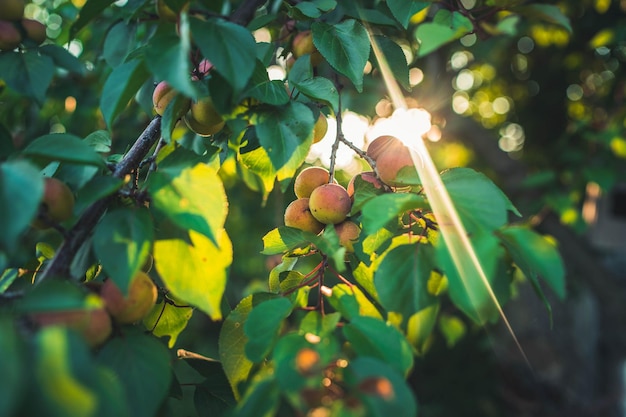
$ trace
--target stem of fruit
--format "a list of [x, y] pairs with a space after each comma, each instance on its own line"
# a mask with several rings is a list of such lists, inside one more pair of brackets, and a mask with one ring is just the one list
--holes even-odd
[[[107, 197], [97, 201], [87, 208], [77, 222], [68, 232], [66, 237], [57, 251], [56, 255], [50, 262], [45, 269], [37, 278], [37, 284], [52, 277], [70, 277], [70, 266], [80, 248], [86, 241], [91, 232], [115, 197], [115, 194]], [[122, 179], [136, 170], [149, 151], [161, 136], [161, 116], [156, 116], [142, 133], [125, 156], [117, 165], [111, 176]]]

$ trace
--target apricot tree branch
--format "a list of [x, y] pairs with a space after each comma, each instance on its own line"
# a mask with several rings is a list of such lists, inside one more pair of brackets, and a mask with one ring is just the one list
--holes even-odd
[[234, 23], [245, 26], [253, 19], [255, 11], [267, 1], [265, 0], [247, 0], [240, 4], [240, 5], [233, 13], [230, 20]]
[[[37, 284], [52, 277], [70, 277], [70, 266], [76, 255], [116, 195], [112, 195], [97, 201], [87, 208], [74, 226], [67, 232], [67, 236], [59, 247], [55, 256], [46, 267], [44, 271], [37, 276]], [[122, 160], [116, 166], [112, 176], [121, 179], [137, 169], [149, 151], [161, 136], [161, 116], [156, 116], [145, 129]]]

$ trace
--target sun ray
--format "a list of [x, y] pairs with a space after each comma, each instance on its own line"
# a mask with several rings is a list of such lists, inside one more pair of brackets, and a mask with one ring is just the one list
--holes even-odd
[[398, 138], [409, 148], [412, 159], [422, 183], [423, 188], [437, 220], [441, 233], [457, 270], [464, 283], [470, 299], [475, 300], [471, 285], [467, 285], [469, 274], [477, 274], [484, 285], [488, 294], [527, 365], [532, 369], [530, 362], [500, 304], [493, 290], [456, 209], [427, 149], [421, 135], [417, 135], [413, 132], [420, 131], [420, 126], [416, 126], [399, 86], [395, 80], [383, 53], [372, 36], [368, 27], [371, 45], [391, 101], [395, 109], [393, 116], [401, 122], [396, 126], [403, 126]]

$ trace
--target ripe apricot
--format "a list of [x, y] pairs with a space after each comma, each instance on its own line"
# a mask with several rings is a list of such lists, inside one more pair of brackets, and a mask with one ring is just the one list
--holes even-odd
[[22, 37], [19, 31], [11, 22], [0, 20], [0, 50], [10, 51], [18, 47], [22, 41]]
[[217, 111], [210, 97], [205, 97], [191, 104], [190, 112], [186, 115], [184, 119], [190, 129], [201, 136], [210, 136], [220, 131], [224, 127], [225, 122], [221, 116]]
[[[42, 200], [42, 209], [47, 219], [53, 222], [58, 223], [66, 221], [72, 216], [75, 203], [74, 195], [66, 184], [55, 178], [47, 177], [44, 181], [44, 194]], [[40, 229], [46, 229], [50, 227], [48, 223], [38, 219], [33, 222], [33, 227]]]
[[299, 198], [308, 198], [314, 189], [329, 182], [330, 176], [329, 171], [322, 167], [314, 166], [304, 168], [296, 177], [294, 183], [294, 193]]
[[309, 207], [314, 217], [323, 224], [336, 224], [341, 222], [346, 219], [351, 209], [351, 200], [345, 188], [338, 184], [331, 183], [322, 185], [314, 189], [311, 194], [309, 203]]
[[295, 228], [317, 234], [323, 230], [324, 224], [320, 223], [312, 214], [309, 208], [309, 198], [300, 198], [295, 200], [288, 205], [285, 211], [284, 218], [284, 222], [286, 226]]
[[92, 309], [81, 309], [54, 311], [39, 312], [31, 314], [30, 317], [36, 324], [43, 327], [57, 325], [67, 327], [76, 331], [81, 334], [89, 346], [93, 347], [101, 345], [108, 339], [112, 332], [112, 324], [111, 319], [104, 307]]
[[374, 185], [375, 188], [379, 189], [383, 187], [383, 185], [379, 179], [375, 175], [374, 171], [366, 171], [360, 173], [353, 176], [349, 182], [346, 189], [351, 198], [354, 198], [355, 188], [355, 182], [357, 177], [364, 181], [368, 182]]
[[320, 64], [323, 58], [319, 52], [316, 48], [313, 42], [313, 37], [311, 32], [312, 31], [308, 30], [297, 33], [292, 42], [292, 52], [295, 58], [298, 58], [304, 55], [309, 54], [311, 59], [311, 64], [315, 66]]
[[26, 33], [28, 38], [34, 41], [38, 44], [42, 44], [47, 38], [46, 30], [46, 26], [42, 23], [36, 20], [28, 19], [22, 19], [21, 24], [24, 29]]
[[353, 244], [358, 241], [359, 236], [361, 231], [360, 227], [355, 223], [351, 221], [347, 220], [339, 224], [335, 225], [335, 230], [339, 238], [340, 243], [346, 250], [346, 252], [352, 253], [354, 252], [354, 248]]
[[0, 19], [3, 20], [16, 21], [21, 20], [24, 14], [25, 0], [2, 0], [0, 3]]
[[325, 136], [328, 130], [328, 122], [324, 114], [320, 113], [320, 115], [314, 126], [313, 135], [313, 143], [317, 143], [321, 141]]
[[398, 139], [392, 136], [381, 136], [376, 139], [368, 146], [367, 153], [376, 163], [377, 171], [381, 180], [386, 184], [393, 186], [400, 186], [418, 183], [419, 181], [409, 149]]
[[150, 277], [145, 272], [140, 271], [132, 279], [127, 297], [125, 296], [115, 282], [111, 278], [105, 281], [101, 291], [101, 295], [105, 302], [106, 308], [114, 319], [118, 322], [124, 324], [133, 323], [145, 318], [155, 305], [158, 295], [156, 286]]

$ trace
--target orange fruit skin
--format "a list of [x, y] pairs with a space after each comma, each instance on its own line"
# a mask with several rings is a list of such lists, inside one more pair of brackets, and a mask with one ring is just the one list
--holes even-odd
[[59, 325], [67, 327], [76, 331], [81, 334], [89, 346], [94, 347], [102, 345], [108, 339], [112, 333], [112, 324], [110, 316], [104, 308], [98, 308], [96, 309], [83, 309], [41, 312], [31, 314], [30, 317], [35, 323], [42, 327]]
[[0, 20], [19, 21], [24, 15], [25, 0], [0, 0]]
[[294, 193], [299, 198], [308, 198], [314, 189], [329, 182], [330, 174], [328, 170], [322, 167], [312, 166], [304, 169], [297, 175], [294, 181]]
[[361, 230], [359, 226], [355, 223], [351, 221], [347, 220], [334, 226], [339, 239], [340, 244], [345, 248], [347, 253], [354, 253], [354, 248], [353, 244], [358, 240]]
[[9, 51], [13, 50], [19, 46], [22, 40], [22, 37], [19, 31], [11, 22], [0, 20], [0, 50]]
[[46, 26], [42, 23], [36, 20], [28, 19], [22, 19], [21, 23], [26, 33], [28, 38], [34, 40], [37, 44], [41, 44], [47, 39], [46, 30]]
[[323, 224], [334, 224], [341, 223], [347, 217], [350, 212], [352, 203], [349, 195], [344, 187], [338, 184], [331, 183], [319, 186], [313, 190], [309, 199], [309, 207], [314, 217]]
[[140, 271], [135, 276], [131, 282], [128, 294], [129, 295], [125, 296], [115, 282], [111, 279], [106, 280], [102, 286], [101, 295], [105, 303], [106, 309], [117, 322], [123, 324], [130, 324], [141, 320], [148, 315], [148, 314], [156, 304], [158, 293], [157, 287], [149, 276], [144, 272]]
[[299, 199], [292, 201], [287, 207], [285, 211], [284, 220], [286, 226], [295, 228], [313, 233], [318, 234], [323, 230], [324, 225], [316, 219], [313, 216], [309, 208], [309, 198], [299, 198]]

